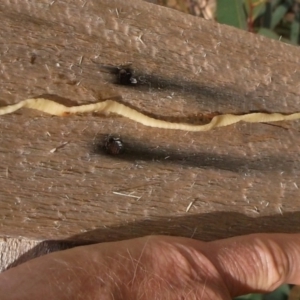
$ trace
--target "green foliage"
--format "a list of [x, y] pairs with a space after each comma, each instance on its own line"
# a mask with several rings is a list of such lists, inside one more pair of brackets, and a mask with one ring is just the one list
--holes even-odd
[[265, 0], [255, 0], [249, 1], [245, 0], [247, 1], [240, 1], [245, 8], [244, 12], [247, 13], [242, 16], [246, 19], [247, 15], [249, 20], [250, 18], [253, 23], [258, 17], [265, 13], [266, 9]]
[[240, 28], [240, 29], [247, 30], [247, 23], [243, 7], [243, 1], [239, 0], [219, 0], [217, 4], [217, 9], [216, 14], [217, 20], [218, 22]]
[[289, 296], [290, 290], [291, 289], [289, 285], [286, 284], [281, 286], [271, 293], [265, 294], [250, 294], [242, 296], [235, 298], [235, 300], [287, 300]]
[[296, 0], [221, 0], [217, 0], [216, 20], [220, 23], [227, 24], [245, 30], [263, 35], [270, 38], [298, 45], [300, 40], [300, 3]]

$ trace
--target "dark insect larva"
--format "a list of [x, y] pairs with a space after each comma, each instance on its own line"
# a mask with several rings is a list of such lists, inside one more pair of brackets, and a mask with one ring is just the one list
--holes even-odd
[[104, 146], [107, 153], [111, 155], [118, 155], [123, 153], [124, 151], [124, 145], [121, 139], [116, 137], [110, 136], [109, 135], [106, 139], [105, 144]]

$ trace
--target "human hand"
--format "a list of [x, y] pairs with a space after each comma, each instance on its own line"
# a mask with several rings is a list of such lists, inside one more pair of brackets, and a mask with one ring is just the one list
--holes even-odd
[[68, 250], [53, 253], [27, 262], [0, 274], [0, 291], [1, 299], [100, 299], [180, 299], [184, 300], [197, 299], [231, 299], [236, 296], [253, 292], [266, 292], [274, 290], [283, 283], [300, 284], [300, 234], [256, 234], [209, 242], [203, 242], [185, 238], [161, 236], [151, 236], [118, 242], [104, 243], [79, 247]]

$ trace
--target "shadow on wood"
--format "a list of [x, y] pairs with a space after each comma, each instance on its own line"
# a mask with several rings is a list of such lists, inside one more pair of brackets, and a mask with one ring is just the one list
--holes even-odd
[[262, 233], [299, 233], [300, 226], [295, 227], [294, 224], [297, 224], [300, 217], [300, 212], [290, 213], [265, 217], [251, 218], [239, 213], [221, 212], [202, 215], [190, 215], [177, 217], [163, 218], [159, 218], [148, 220], [143, 220], [119, 226], [104, 227], [73, 236], [67, 240], [61, 241], [56, 240], [44, 241], [22, 255], [15, 261], [6, 268], [8, 269], [14, 267], [31, 259], [56, 251], [64, 250], [69, 248], [101, 242], [110, 242], [141, 237], [148, 235], [162, 235], [190, 237], [198, 240], [207, 241], [235, 236], [240, 227], [243, 226], [243, 234]]

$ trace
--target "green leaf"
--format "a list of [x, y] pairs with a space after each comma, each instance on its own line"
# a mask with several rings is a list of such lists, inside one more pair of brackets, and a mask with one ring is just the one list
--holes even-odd
[[290, 6], [287, 4], [283, 5], [279, 5], [275, 10], [272, 15], [271, 28], [274, 29], [283, 18], [287, 12]]
[[290, 292], [290, 288], [289, 285], [285, 284], [276, 289], [274, 292], [266, 294], [264, 298], [264, 300], [287, 300]]
[[263, 294], [250, 294], [242, 296], [240, 296], [233, 299], [235, 300], [263, 300]]
[[234, 300], [287, 300], [290, 292], [290, 288], [289, 285], [285, 284], [286, 285], [282, 285], [274, 291], [270, 293], [266, 294], [250, 294], [234, 298]]
[[297, 45], [298, 43], [299, 36], [300, 30], [300, 24], [298, 20], [296, 19], [292, 22], [291, 26], [290, 39], [293, 44]]
[[263, 27], [259, 29], [257, 33], [259, 34], [275, 40], [279, 40], [280, 39], [279, 35], [278, 35], [273, 31], [267, 28], [263, 28]]
[[247, 20], [245, 12], [243, 6], [243, 1], [241, 0], [217, 0], [217, 6], [216, 17], [218, 22], [224, 24], [230, 25], [244, 30], [247, 30]]
[[245, 8], [248, 18], [251, 18], [252, 23], [254, 20], [265, 12], [266, 5], [265, 4], [265, 0], [245, 0], [244, 2], [245, 4]]

